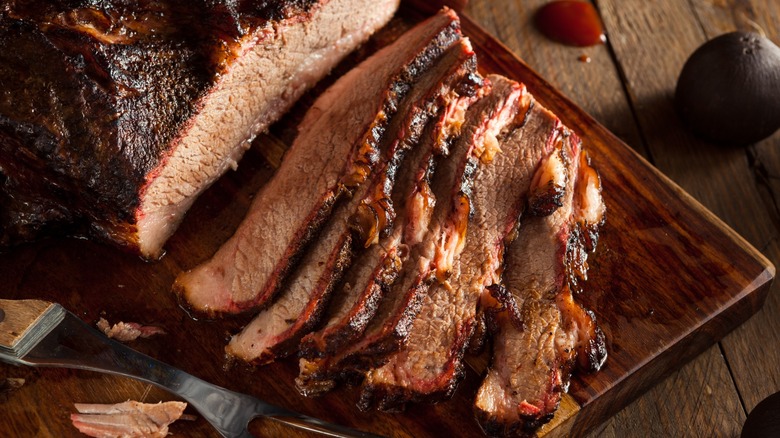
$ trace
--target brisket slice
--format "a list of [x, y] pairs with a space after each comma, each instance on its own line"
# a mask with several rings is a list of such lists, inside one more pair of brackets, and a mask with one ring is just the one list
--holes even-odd
[[[546, 158], [552, 154], [557, 133], [558, 119], [526, 94], [524, 100], [531, 110], [519, 112], [514, 123], [510, 124], [496, 140], [499, 146], [491, 160], [480, 165], [474, 180], [472, 218], [470, 222], [465, 248], [456, 261], [452, 276], [445, 284], [434, 286], [423, 301], [422, 308], [409, 335], [407, 342], [384, 366], [370, 371], [366, 377], [361, 405], [364, 409], [374, 403], [384, 410], [395, 410], [410, 401], [437, 401], [452, 395], [463, 372], [463, 357], [469, 342], [479, 323], [478, 304], [486, 287], [500, 282], [505, 247], [516, 237], [515, 229], [529, 197], [537, 191], [536, 184], [548, 185], [537, 177], [540, 164], [554, 162]], [[521, 87], [506, 78], [490, 76], [494, 84], [503, 83], [505, 87]]]
[[580, 150], [579, 139], [563, 130], [559, 143], [568, 176], [560, 207], [549, 216], [528, 218], [521, 226], [518, 238], [508, 250], [503, 286], [491, 287], [491, 293], [500, 305], [491, 319], [495, 330], [492, 364], [477, 395], [475, 405], [476, 415], [485, 431], [490, 435], [509, 436], [529, 434], [552, 417], [569, 382], [570, 373], [578, 358], [587, 369], [599, 369], [606, 357], [603, 335], [595, 325], [592, 315], [573, 301], [572, 289], [577, 283], [571, 280], [584, 273], [586, 253], [594, 248], [596, 232], [604, 217], [604, 208], [598, 176]]
[[194, 310], [207, 313], [238, 312], [262, 306], [275, 295], [306, 243], [317, 233], [338, 199], [349, 194], [364, 182], [379, 157], [378, 147], [389, 122], [393, 118], [400, 102], [423, 72], [427, 71], [446, 50], [461, 38], [458, 18], [452, 11], [443, 11], [415, 27], [390, 45], [380, 50], [342, 77], [316, 100], [300, 124], [298, 136], [286, 154], [276, 174], [257, 194], [245, 218], [235, 233], [211, 259], [190, 271], [180, 274], [173, 287]]
[[159, 257], [165, 243], [198, 195], [238, 161], [254, 137], [282, 115], [300, 95], [393, 15], [399, 0], [298, 0], [229, 2], [224, 0], [187, 2], [168, 0], [152, 2], [89, 1], [11, 2], [0, 10], [0, 169], [0, 244], [12, 244], [32, 239], [45, 232], [86, 235], [108, 241], [149, 258]]
[[344, 280], [329, 309], [327, 321], [322, 328], [305, 336], [300, 344], [301, 356], [309, 358], [315, 358], [334, 353], [359, 337], [373, 317], [382, 298], [396, 279], [403, 264], [408, 257], [409, 248], [419, 242], [419, 229], [427, 229], [435, 203], [430, 187], [430, 180], [434, 171], [435, 156], [446, 152], [446, 140], [451, 133], [446, 132], [451, 125], [460, 125], [466, 107], [474, 100], [475, 96], [462, 96], [451, 100], [439, 116], [437, 123], [429, 123], [418, 146], [411, 151], [405, 165], [401, 167], [396, 186], [391, 196], [396, 219], [391, 232], [380, 239], [377, 245], [371, 245], [361, 256], [359, 262], [346, 272]]
[[376, 234], [392, 222], [392, 203], [388, 202], [400, 167], [420, 167], [418, 162], [407, 163], [405, 157], [408, 150], [413, 159], [418, 157], [417, 146], [423, 129], [431, 118], [450, 100], [458, 100], [457, 89], [463, 79], [476, 72], [476, 58], [467, 40], [463, 40], [447, 51], [434, 67], [425, 72], [402, 103], [383, 140], [383, 159], [369, 181], [358, 188], [350, 201], [339, 205], [315, 243], [307, 249], [300, 266], [291, 276], [280, 296], [271, 306], [265, 309], [240, 333], [233, 338], [227, 348], [229, 355], [259, 364], [269, 362], [292, 353], [298, 345], [300, 338], [316, 325], [343, 270], [353, 259], [351, 217], [359, 215], [362, 207], [371, 212], [371, 225], [366, 226], [366, 219], [360, 220], [364, 228], [358, 234], [357, 246], [363, 246], [367, 240], [373, 240], [362, 231], [371, 230], [368, 234]]
[[385, 362], [389, 354], [397, 350], [404, 342], [420, 309], [423, 298], [432, 282], [442, 274], [447, 275], [451, 268], [451, 262], [462, 249], [470, 211], [472, 181], [481, 153], [484, 148], [485, 133], [491, 131], [492, 126], [497, 124], [502, 126], [511, 121], [517, 111], [519, 93], [494, 93], [489, 81], [485, 81], [482, 98], [467, 109], [461, 134], [451, 147], [451, 156], [439, 163], [431, 185], [437, 204], [426, 235], [421, 243], [412, 248], [410, 256], [403, 266], [401, 277], [392, 287], [360, 339], [337, 353], [311, 361], [302, 360], [301, 373], [298, 379], [299, 389], [308, 394], [332, 386], [334, 379], [362, 373]]

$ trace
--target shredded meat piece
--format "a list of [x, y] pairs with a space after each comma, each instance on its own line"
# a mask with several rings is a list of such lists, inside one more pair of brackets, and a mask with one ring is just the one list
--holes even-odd
[[141, 437], [145, 438], [166, 437], [169, 433], [168, 426], [181, 417], [187, 404], [183, 402], [173, 401], [150, 404], [133, 401], [127, 401], [119, 404], [86, 404], [76, 403], [75, 407], [78, 413], [71, 415], [71, 420], [74, 426], [82, 433], [92, 437], [101, 438], [130, 438]]
[[159, 327], [153, 326], [146, 326], [136, 323], [131, 322], [127, 323], [121, 321], [111, 326], [108, 321], [101, 317], [95, 326], [110, 338], [115, 339], [121, 342], [128, 342], [133, 341], [140, 337], [145, 338], [160, 334], [166, 334], [165, 330]]

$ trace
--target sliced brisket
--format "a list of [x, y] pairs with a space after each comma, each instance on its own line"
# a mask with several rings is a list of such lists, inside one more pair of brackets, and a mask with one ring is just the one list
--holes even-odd
[[213, 1], [99, 2], [79, 1], [9, 2], [0, 11], [0, 166], [3, 176], [0, 191], [0, 243], [9, 244], [32, 239], [45, 230], [87, 235], [109, 241], [150, 258], [158, 257], [167, 238], [172, 234], [197, 196], [240, 159], [253, 137], [282, 115], [300, 95], [393, 15], [399, 0], [355, 0]]
[[458, 18], [452, 11], [443, 11], [417, 26], [346, 74], [318, 98], [299, 125], [299, 135], [285, 156], [277, 173], [257, 194], [247, 215], [236, 232], [209, 261], [179, 276], [174, 287], [194, 310], [207, 313], [238, 312], [261, 306], [274, 296], [306, 243], [317, 233], [338, 199], [349, 194], [363, 183], [379, 158], [379, 144], [401, 101], [422, 73], [428, 70], [447, 49], [461, 38]]
[[404, 264], [401, 276], [381, 303], [376, 315], [371, 321], [359, 341], [336, 353], [322, 358], [308, 361], [304, 359], [301, 364], [301, 374], [298, 380], [299, 386], [306, 394], [330, 386], [324, 382], [338, 378], [340, 374], [362, 373], [373, 367], [382, 365], [390, 354], [396, 351], [405, 341], [419, 311], [423, 298], [432, 282], [448, 275], [454, 259], [463, 247], [471, 207], [472, 185], [475, 170], [482, 155], [491, 153], [493, 142], [485, 142], [486, 134], [495, 130], [494, 126], [503, 126], [510, 122], [518, 111], [520, 91], [505, 93], [500, 86], [495, 91], [488, 80], [482, 90], [483, 96], [466, 111], [461, 134], [451, 147], [451, 156], [439, 163], [432, 182], [432, 190], [437, 203], [426, 234], [420, 243], [412, 248], [409, 259]]
[[392, 232], [380, 239], [377, 245], [370, 246], [355, 265], [347, 272], [341, 288], [329, 310], [328, 320], [321, 329], [304, 337], [300, 345], [302, 357], [315, 358], [334, 353], [349, 343], [354, 342], [363, 332], [375, 313], [382, 298], [395, 281], [409, 255], [409, 248], [417, 244], [421, 238], [419, 230], [427, 230], [435, 203], [430, 187], [430, 180], [434, 171], [435, 156], [446, 154], [446, 142], [449, 137], [457, 128], [449, 129], [454, 125], [460, 126], [465, 109], [474, 100], [476, 96], [462, 96], [451, 100], [440, 115], [437, 122], [428, 125], [419, 145], [411, 151], [406, 163], [401, 167], [396, 186], [391, 198], [396, 217]]
[[566, 182], [558, 208], [548, 216], [529, 218], [521, 225], [519, 237], [508, 250], [503, 286], [491, 288], [491, 293], [499, 305], [492, 318], [495, 331], [492, 364], [476, 398], [475, 407], [478, 419], [489, 435], [510, 436], [529, 434], [552, 417], [568, 384], [570, 373], [578, 357], [586, 368], [595, 369], [600, 367], [606, 356], [603, 336], [595, 325], [592, 315], [573, 301], [571, 289], [577, 285], [571, 279], [584, 271], [586, 253], [594, 248], [596, 232], [604, 217], [604, 205], [601, 197], [598, 176], [589, 165], [577, 137], [563, 130], [558, 141], [563, 163], [563, 178]]
[[[366, 377], [362, 402], [364, 408], [375, 401], [381, 409], [395, 409], [409, 401], [437, 401], [452, 394], [462, 373], [462, 358], [478, 324], [477, 306], [485, 288], [500, 281], [505, 248], [514, 238], [518, 220], [529, 198], [536, 191], [536, 184], [540, 184], [537, 169], [553, 151], [559, 121], [526, 93], [523, 100], [527, 109], [518, 112], [516, 119], [499, 134], [498, 130], [486, 136], [487, 143], [496, 142], [495, 154], [482, 154], [483, 163], [478, 167], [474, 182], [472, 212], [464, 250], [456, 260], [452, 275], [445, 284], [435, 286], [423, 300], [422, 309], [410, 333], [406, 345], [382, 367], [370, 371]], [[521, 89], [519, 85], [503, 77], [489, 76], [490, 81], [507, 89]]]
[[261, 313], [239, 334], [232, 339], [227, 349], [230, 355], [256, 363], [265, 363], [289, 354], [295, 350], [301, 337], [316, 325], [344, 268], [353, 258], [351, 226], [356, 222], [352, 217], [369, 215], [356, 221], [360, 223], [357, 246], [362, 247], [368, 242], [377, 240], [382, 230], [392, 225], [392, 219], [395, 215], [390, 199], [400, 166], [418, 168], [419, 162], [404, 160], [407, 150], [413, 158], [422, 157], [417, 151], [421, 134], [428, 121], [446, 105], [448, 100], [458, 101], [459, 97], [456, 90], [464, 79], [476, 72], [476, 58], [467, 39], [450, 48], [434, 66], [424, 73], [401, 104], [383, 139], [382, 160], [367, 182], [358, 188], [350, 201], [339, 205], [312, 247], [308, 248], [300, 266], [293, 274], [278, 299]]

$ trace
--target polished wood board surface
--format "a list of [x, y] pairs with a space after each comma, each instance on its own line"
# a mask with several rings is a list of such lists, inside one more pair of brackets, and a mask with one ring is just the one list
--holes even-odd
[[[666, 374], [691, 359], [759, 309], [775, 272], [769, 261], [594, 120], [560, 94], [500, 44], [464, 17], [464, 33], [472, 39], [483, 73], [500, 73], [525, 83], [533, 94], [581, 137], [602, 177], [608, 216], [583, 294], [577, 298], [588, 308], [593, 310], [607, 337], [609, 358], [601, 373], [574, 377], [561, 417], [548, 432], [584, 432], [604, 421]], [[134, 348], [212, 382], [331, 421], [389, 436], [479, 436], [481, 432], [470, 410], [485, 358], [469, 358], [471, 367], [452, 400], [435, 405], [411, 405], [404, 414], [362, 413], [354, 406], [358, 391], [344, 387], [319, 399], [305, 399], [293, 389], [298, 363], [292, 359], [256, 369], [225, 362], [223, 349], [231, 333], [235, 333], [246, 320], [196, 321], [183, 311], [169, 291], [176, 274], [208, 258], [235, 229], [249, 205], [253, 193], [271, 176], [285, 146], [294, 139], [296, 123], [313, 97], [312, 93], [268, 135], [260, 136], [237, 170], [226, 175], [199, 199], [167, 247], [167, 254], [158, 262], [146, 262], [111, 248], [83, 240], [52, 239], [17, 248], [0, 255], [1, 298], [36, 298], [56, 301], [92, 324], [101, 316], [113, 323], [122, 320], [163, 326], [169, 334], [131, 343]], [[0, 378], [19, 377], [27, 380], [22, 388], [0, 396], [0, 429], [14, 436], [77, 436], [68, 419], [74, 402], [113, 403], [131, 399], [154, 402], [171, 398], [163, 391], [131, 380], [68, 370], [30, 369], [1, 365]], [[181, 436], [217, 436], [202, 419], [175, 423], [171, 432]], [[264, 420], [252, 428], [263, 436], [296, 436], [297, 432]], [[384, 33], [386, 39], [420, 17], [408, 8]], [[359, 58], [383, 41], [381, 36], [354, 57]]]

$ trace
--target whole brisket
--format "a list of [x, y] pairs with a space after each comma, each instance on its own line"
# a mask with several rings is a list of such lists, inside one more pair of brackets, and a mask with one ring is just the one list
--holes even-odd
[[160, 256], [163, 246], [197, 196], [239, 160], [253, 138], [281, 116], [299, 96], [392, 16], [399, 0], [359, 0], [207, 1], [62, 1], [5, 1], [0, 10], [0, 239], [3, 245], [29, 240], [46, 231], [96, 237], [152, 258]]

